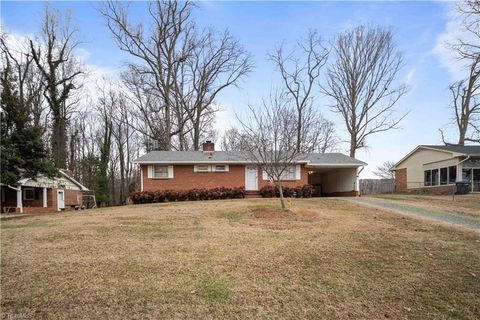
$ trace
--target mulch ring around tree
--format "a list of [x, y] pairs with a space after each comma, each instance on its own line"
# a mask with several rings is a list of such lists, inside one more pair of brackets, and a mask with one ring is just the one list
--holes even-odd
[[253, 216], [256, 218], [281, 218], [288, 217], [294, 215], [294, 213], [289, 210], [284, 211], [280, 209], [264, 208], [260, 209], [257, 209], [253, 210]]

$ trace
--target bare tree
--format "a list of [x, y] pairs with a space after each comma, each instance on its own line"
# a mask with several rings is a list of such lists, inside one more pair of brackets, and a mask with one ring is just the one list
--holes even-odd
[[200, 143], [200, 139], [202, 134], [208, 126], [209, 119], [218, 109], [213, 106], [214, 100], [221, 91], [231, 86], [237, 86], [239, 81], [249, 73], [252, 68], [251, 57], [234, 37], [227, 31], [217, 37], [214, 31], [210, 29], [204, 32], [196, 41], [190, 56], [187, 60], [185, 68], [179, 68], [179, 79], [176, 83], [175, 97], [180, 104], [179, 110], [185, 110], [186, 114], [191, 126], [193, 149], [199, 151]]
[[398, 124], [406, 116], [395, 117], [394, 107], [397, 102], [407, 91], [404, 85], [395, 86], [395, 80], [402, 65], [402, 56], [396, 49], [392, 39], [392, 34], [390, 30], [362, 26], [358, 26], [339, 35], [334, 46], [335, 61], [328, 71], [327, 86], [323, 91], [335, 101], [333, 109], [341, 115], [350, 135], [350, 156], [355, 157], [356, 151], [367, 146], [367, 138], [374, 134], [398, 128]]
[[233, 127], [224, 132], [223, 136], [222, 136], [220, 148], [224, 151], [243, 151], [248, 150], [248, 137], [244, 136], [238, 129]]
[[76, 29], [70, 26], [70, 15], [68, 11], [65, 15], [65, 19], [62, 23], [60, 12], [52, 9], [46, 4], [45, 9], [44, 18], [39, 42], [37, 45], [30, 39], [30, 48], [33, 59], [41, 74], [43, 83], [45, 89], [44, 94], [50, 108], [52, 117], [52, 126], [51, 151], [54, 163], [59, 168], [66, 168], [67, 162], [67, 122], [72, 104], [68, 101], [76, 87], [75, 81], [83, 72], [80, 70], [79, 63], [74, 56], [73, 51], [79, 43], [75, 39]]
[[176, 134], [172, 128], [171, 109], [173, 105], [172, 101], [175, 77], [175, 71], [187, 58], [193, 46], [193, 42], [190, 38], [191, 30], [193, 26], [190, 20], [192, 4], [188, 1], [183, 2], [171, 1], [157, 1], [149, 3], [149, 9], [148, 14], [154, 24], [146, 30], [142, 23], [132, 25], [128, 15], [128, 8], [118, 2], [110, 1], [99, 11], [106, 19], [108, 27], [121, 50], [127, 52], [137, 59], [142, 63], [129, 63], [129, 70], [141, 78], [142, 83], [151, 94], [159, 99], [157, 104], [150, 106], [159, 109], [163, 109], [162, 113], [164, 117], [161, 130], [153, 129], [162, 135], [154, 137], [161, 142], [161, 149], [170, 150], [172, 137]]
[[5, 59], [6, 64], [10, 65], [15, 75], [18, 84], [19, 98], [23, 105], [26, 105], [32, 115], [33, 125], [42, 128], [42, 133], [45, 133], [47, 124], [47, 119], [48, 115], [45, 112], [43, 93], [44, 88], [41, 74], [35, 64], [32, 57], [27, 39], [26, 38], [24, 43], [16, 43], [17, 48], [12, 48], [7, 42], [16, 40], [14, 39], [10, 40], [8, 34], [0, 34], [0, 49], [2, 53], [2, 59]]
[[271, 177], [280, 194], [281, 209], [285, 210], [285, 205], [282, 187], [282, 179], [289, 169], [300, 156], [296, 143], [296, 114], [294, 109], [290, 106], [285, 98], [284, 94], [275, 93], [270, 95], [269, 100], [264, 100], [261, 106], [257, 108], [249, 106], [249, 116], [245, 119], [241, 119], [238, 115], [237, 117], [242, 129], [241, 133], [246, 139], [246, 148], [245, 152], [248, 159], [257, 164], [258, 167], [265, 171], [268, 176]]
[[[455, 52], [458, 59], [465, 62], [468, 72], [466, 79], [463, 79], [452, 84], [449, 88], [452, 94], [453, 121], [458, 131], [458, 138], [457, 145], [463, 145], [467, 142], [480, 142], [480, 44], [480, 1], [468, 0], [458, 4], [457, 8], [463, 18], [463, 26], [467, 34], [477, 41], [469, 42], [459, 38], [455, 44], [448, 44]], [[439, 129], [443, 142], [447, 145], [452, 143], [447, 142], [444, 135], [444, 130]]]
[[314, 115], [313, 105], [315, 101], [315, 94], [322, 68], [325, 64], [327, 60], [329, 52], [323, 45], [321, 39], [316, 31], [310, 30], [306, 38], [297, 42], [297, 50], [289, 53], [285, 54], [284, 43], [277, 47], [274, 53], [269, 54], [269, 57], [276, 66], [280, 74], [287, 96], [292, 100], [297, 112], [296, 122], [297, 126], [296, 135], [296, 142], [298, 151], [308, 151], [314, 147], [307, 142], [311, 139], [307, 138], [312, 123], [307, 123], [309, 119], [315, 122], [325, 119], [319, 115]]
[[392, 161], [386, 161], [380, 166], [376, 168], [378, 169], [372, 173], [379, 177], [385, 179], [394, 179], [394, 173], [392, 170], [396, 163]]

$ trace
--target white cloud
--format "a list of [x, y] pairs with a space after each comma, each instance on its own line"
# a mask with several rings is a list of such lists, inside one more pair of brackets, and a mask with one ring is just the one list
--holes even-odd
[[460, 15], [455, 7], [456, 3], [448, 4], [448, 10], [447, 14], [448, 18], [444, 32], [438, 36], [435, 47], [432, 51], [433, 54], [437, 56], [442, 66], [449, 70], [449, 72], [453, 80], [459, 80], [464, 78], [466, 70], [464, 62], [460, 61], [455, 54], [455, 51], [450, 47], [460, 39], [467, 41], [474, 42], [478, 41], [472, 34], [466, 31], [463, 25], [463, 19]]

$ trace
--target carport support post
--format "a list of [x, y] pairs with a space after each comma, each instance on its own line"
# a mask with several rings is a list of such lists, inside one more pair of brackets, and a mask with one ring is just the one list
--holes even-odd
[[17, 206], [20, 210], [20, 213], [23, 213], [23, 209], [22, 196], [21, 187], [17, 188], [19, 189], [16, 189], [17, 193]]
[[43, 207], [46, 208], [47, 208], [47, 189], [45, 186], [43, 189], [43, 198], [42, 196], [43, 202]]

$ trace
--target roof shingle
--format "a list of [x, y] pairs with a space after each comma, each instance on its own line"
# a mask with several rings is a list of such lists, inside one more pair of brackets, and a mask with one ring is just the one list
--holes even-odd
[[[228, 163], [248, 163], [250, 162], [246, 153], [239, 151], [216, 151], [212, 152], [194, 151], [152, 151], [134, 160], [137, 163], [156, 163], [160, 162], [167, 163], [197, 163], [201, 162], [206, 163], [210, 162], [213, 163], [223, 162]], [[367, 164], [363, 162], [340, 153], [309, 153], [298, 156], [298, 163], [307, 163], [310, 165], [332, 165], [336, 164], [347, 165], [356, 165], [361, 166]]]

